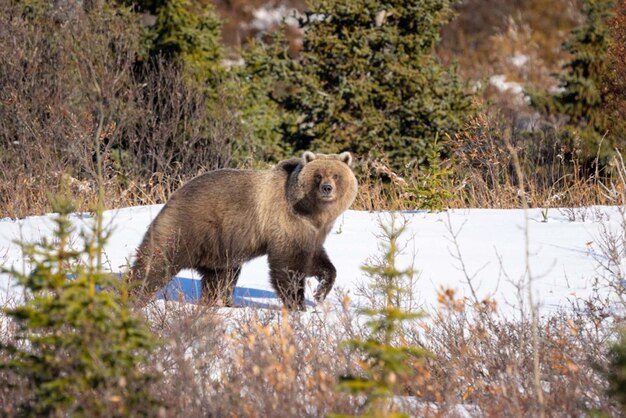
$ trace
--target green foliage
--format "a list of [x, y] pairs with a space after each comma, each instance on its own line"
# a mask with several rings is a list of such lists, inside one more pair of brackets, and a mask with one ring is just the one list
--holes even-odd
[[611, 61], [608, 53], [611, 43], [610, 29], [608, 23], [615, 0], [583, 0], [581, 12], [585, 19], [584, 23], [573, 30], [568, 41], [564, 45], [564, 49], [571, 54], [571, 59], [565, 65], [559, 77], [560, 91], [555, 94], [549, 94], [533, 92], [530, 94], [533, 105], [545, 113], [556, 115], [568, 115], [570, 125], [578, 130], [590, 149], [586, 150], [590, 154], [594, 153], [603, 135], [608, 131], [611, 146], [615, 146], [615, 139], [619, 140], [618, 136], [624, 133], [624, 120], [621, 124], [610, 120], [606, 107], [606, 101]]
[[[399, 253], [398, 240], [406, 228], [405, 224], [398, 226], [393, 216], [389, 226], [381, 224], [384, 236], [384, 259], [381, 263], [367, 265], [362, 268], [373, 280], [373, 287], [384, 296], [384, 307], [365, 309], [360, 313], [370, 318], [365, 325], [372, 331], [367, 339], [352, 339], [345, 342], [348, 346], [362, 355], [363, 376], [344, 376], [339, 383], [339, 389], [350, 393], [367, 395], [367, 399], [365, 407], [366, 411], [363, 417], [405, 417], [409, 415], [397, 412], [393, 404], [393, 396], [401, 393], [403, 383], [413, 374], [412, 362], [421, 359], [428, 354], [423, 349], [406, 345], [401, 336], [401, 324], [419, 318], [421, 314], [405, 311], [400, 307], [398, 301], [402, 299], [400, 294], [413, 291], [402, 286], [405, 277], [412, 277], [415, 273], [413, 269], [397, 270], [396, 259]], [[331, 415], [336, 418], [344, 415]]]
[[572, 60], [565, 65], [566, 72], [560, 76], [561, 85], [565, 90], [557, 96], [557, 102], [566, 114], [578, 121], [584, 119], [591, 125], [598, 128], [606, 127], [606, 122], [597, 110], [602, 102], [602, 77], [607, 73], [608, 61], [607, 52], [609, 44], [609, 33], [606, 21], [610, 14], [610, 10], [614, 2], [613, 0], [584, 0], [582, 12], [586, 19], [585, 23], [573, 31], [570, 39], [565, 45], [565, 50], [572, 54]]
[[227, 91], [231, 92], [234, 97], [232, 99], [237, 102], [241, 117], [251, 134], [251, 140], [244, 146], [248, 156], [252, 156], [257, 161], [272, 161], [276, 162], [292, 155], [292, 148], [284, 141], [280, 128], [284, 115], [277, 103], [272, 100], [267, 93], [272, 87], [272, 79], [269, 72], [265, 52], [259, 44], [253, 41], [243, 53], [244, 66], [231, 67], [231, 75], [226, 81]]
[[610, 386], [609, 392], [620, 402], [623, 411], [626, 411], [626, 334], [623, 329], [620, 338], [611, 348], [611, 363], [608, 377]]
[[451, 171], [442, 167], [440, 157], [444, 150], [442, 145], [438, 140], [438, 136], [436, 136], [434, 141], [429, 147], [426, 157], [426, 166], [418, 179], [418, 184], [414, 187], [407, 190], [413, 199], [408, 203], [414, 203], [415, 199], [419, 208], [431, 211], [440, 211], [444, 209], [445, 201], [452, 196], [444, 181], [446, 177], [452, 174]]
[[30, 398], [24, 400], [21, 412], [23, 416], [125, 416], [148, 415], [159, 403], [149, 395], [149, 383], [155, 378], [145, 371], [147, 356], [157, 343], [145, 323], [133, 315], [128, 306], [126, 295], [119, 287], [119, 279], [101, 268], [100, 257], [108, 235], [100, 230], [101, 214], [97, 215], [91, 231], [80, 233], [84, 246], [80, 250], [72, 249], [73, 230], [69, 215], [73, 208], [68, 199], [57, 199], [53, 207], [58, 214], [55, 220], [54, 240], [43, 239], [39, 244], [20, 244], [25, 256], [34, 264], [31, 273], [23, 274], [16, 270], [4, 270], [18, 281], [25, 291], [26, 299], [22, 306], [3, 309], [3, 313], [15, 322], [17, 331], [9, 344], [0, 348], [4, 352], [0, 367], [13, 373], [28, 386]]
[[358, 155], [375, 157], [388, 156], [397, 170], [416, 157], [419, 162], [424, 159], [429, 140], [438, 132], [453, 132], [460, 127], [471, 105], [470, 99], [454, 68], [446, 68], [438, 63], [433, 53], [438, 42], [440, 27], [450, 19], [452, 0], [407, 1], [387, 0], [358, 0], [347, 2], [336, 0], [317, 0], [310, 4], [307, 12], [299, 21], [304, 32], [303, 49], [297, 59], [290, 58], [279, 35], [268, 49], [268, 68], [275, 82], [270, 96], [286, 111], [282, 128], [286, 139], [296, 149], [314, 149], [326, 152], [351, 151]]
[[269, 82], [257, 68], [257, 56], [260, 50], [253, 45], [243, 53], [248, 63], [245, 69], [235, 65], [230, 68], [224, 65], [225, 52], [220, 42], [221, 25], [211, 6], [200, 2], [192, 2], [188, 0], [166, 0], [162, 2], [146, 1], [141, 2], [141, 9], [150, 11], [156, 15], [156, 23], [148, 32], [147, 43], [149, 56], [164, 58], [169, 61], [180, 63], [197, 83], [197, 87], [207, 92], [210, 98], [207, 125], [216, 123], [215, 117], [225, 110], [232, 111], [228, 118], [239, 135], [228, 138], [232, 154], [236, 163], [249, 165], [259, 161], [278, 161], [288, 155], [279, 129], [280, 121], [278, 107], [266, 94]]
[[188, 0], [165, 0], [154, 4], [145, 1], [144, 8], [153, 8], [156, 16], [156, 23], [149, 31], [146, 39], [148, 54], [153, 57], [163, 57], [170, 61], [181, 62], [190, 73], [193, 79], [206, 84], [215, 89], [223, 74], [224, 70], [221, 62], [224, 54], [220, 41], [220, 33], [221, 25], [211, 6]]

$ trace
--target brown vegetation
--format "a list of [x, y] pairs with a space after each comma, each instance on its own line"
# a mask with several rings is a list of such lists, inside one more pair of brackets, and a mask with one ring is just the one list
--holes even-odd
[[[152, 302], [143, 310], [154, 332], [163, 343], [151, 356], [151, 372], [162, 378], [150, 388], [152, 395], [161, 401], [161, 409], [153, 411], [160, 416], [320, 417], [332, 412], [354, 414], [362, 412], [364, 398], [337, 391], [338, 376], [355, 375], [365, 365], [358, 354], [350, 350], [342, 342], [355, 338], [366, 338], [369, 332], [353, 309], [348, 295], [338, 296], [344, 303], [331, 309], [306, 314], [250, 309], [227, 309], [159, 301]], [[519, 294], [520, 309], [517, 314], [503, 314], [494, 301], [459, 297], [453, 289], [442, 289], [438, 297], [439, 306], [428, 317], [402, 327], [401, 342], [426, 349], [432, 354], [428, 359], [411, 363], [413, 378], [405, 383], [405, 391], [395, 400], [396, 408], [413, 416], [433, 416], [452, 417], [465, 414], [488, 417], [513, 416], [537, 416], [536, 387], [533, 382], [533, 356], [538, 355], [546, 416], [569, 416], [601, 411], [610, 416], [620, 416], [619, 406], [607, 393], [608, 344], [617, 335], [612, 323], [616, 319], [607, 300], [597, 294], [588, 300], [576, 300], [565, 310], [542, 315], [538, 322], [538, 352], [532, 342], [528, 312], [523, 293]], [[21, 396], [28, 396], [28, 388], [20, 388], [15, 376], [0, 375], [19, 386], [6, 386], [0, 393], [2, 412], [12, 416]], [[397, 302], [414, 310], [416, 295], [412, 294]], [[4, 340], [11, 335], [11, 325], [1, 321]], [[381, 296], [374, 292], [365, 304], [375, 306]]]
[[[618, 336], [614, 324], [622, 320], [620, 313], [624, 306], [623, 278], [620, 268], [624, 255], [625, 214], [619, 230], [604, 230], [599, 238], [599, 273], [595, 294], [586, 300], [572, 299], [572, 305], [556, 312], [544, 312], [536, 319], [537, 341], [533, 339], [529, 311], [535, 308], [525, 298], [525, 283], [518, 283], [519, 311], [504, 314], [493, 300], [458, 296], [453, 289], [442, 289], [438, 296], [438, 307], [428, 312], [429, 317], [401, 328], [400, 342], [427, 349], [433, 357], [411, 364], [413, 378], [405, 382], [403, 391], [396, 401], [397, 408], [414, 416], [437, 416], [450, 417], [466, 414], [489, 417], [510, 416], [569, 416], [597, 412], [619, 417], [621, 408], [608, 393], [609, 344]], [[149, 388], [154, 397], [162, 401], [161, 409], [154, 413], [166, 416], [237, 416], [318, 417], [333, 412], [356, 414], [363, 411], [364, 398], [338, 392], [338, 376], [358, 375], [365, 364], [360, 355], [349, 350], [342, 342], [354, 338], [366, 338], [369, 332], [353, 308], [347, 295], [336, 294], [343, 304], [305, 314], [251, 309], [222, 309], [172, 302], [153, 301], [143, 312], [163, 344], [152, 355], [150, 363], [162, 380]], [[0, 403], [8, 416], [15, 413], [14, 406], [30, 394], [15, 375], [0, 374], [4, 380], [16, 385], [0, 389]], [[408, 293], [396, 302], [408, 310], [418, 310], [419, 293]], [[376, 307], [381, 295], [370, 287], [368, 292], [361, 292], [365, 306]], [[622, 204], [626, 201], [623, 176], [620, 185], [605, 192]], [[11, 323], [0, 321], [3, 339], [9, 338], [12, 332]], [[536, 401], [539, 390], [543, 398], [541, 409]], [[539, 371], [539, 387], [533, 379], [535, 370]], [[414, 282], [406, 282], [415, 291]]]
[[611, 64], [612, 71], [609, 77], [608, 83], [609, 106], [607, 106], [607, 111], [616, 113], [612, 117], [616, 120], [624, 120], [626, 117], [626, 1], [617, 1], [614, 11], [614, 15], [609, 23], [613, 41], [609, 53], [612, 65]]
[[[581, 151], [579, 138], [569, 136], [566, 132], [553, 127], [538, 129], [531, 135], [518, 131], [496, 113], [486, 112], [473, 117], [462, 132], [444, 141], [450, 154], [442, 157], [438, 170], [443, 173], [439, 192], [443, 195], [443, 207], [456, 208], [520, 208], [522, 198], [529, 207], [547, 208], [554, 207], [582, 207], [592, 205], [607, 205], [616, 203], [607, 189], [613, 187], [621, 187], [618, 174], [619, 153], [615, 152], [603, 169], [597, 159], [585, 158]], [[410, 210], [415, 208], [414, 190], [425, 180], [425, 173], [416, 168], [409, 177], [394, 172], [382, 161], [364, 161], [361, 166], [360, 191], [355, 208], [371, 210], [392, 209]], [[514, 166], [513, 156], [507, 144], [511, 145], [519, 156], [525, 183], [523, 191]]]
[[191, 88], [175, 65], [157, 61], [139, 69], [135, 65], [135, 55], [139, 36], [131, 16], [103, 12], [87, 15], [81, 11], [56, 10], [33, 23], [14, 15], [19, 8], [7, 8], [0, 12], [0, 46], [4, 52], [3, 70], [0, 74], [0, 141], [3, 151], [0, 155], [0, 212], [3, 216], [18, 217], [49, 211], [48, 196], [58, 191], [61, 177], [69, 175], [72, 197], [80, 210], [90, 210], [97, 194], [96, 146], [102, 157], [106, 208], [162, 202], [184, 181], [205, 170], [231, 165], [232, 141], [246, 136], [229, 102], [213, 110], [208, 105], [206, 94]]

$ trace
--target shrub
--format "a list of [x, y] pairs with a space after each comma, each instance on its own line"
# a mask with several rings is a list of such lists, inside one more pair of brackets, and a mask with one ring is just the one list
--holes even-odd
[[100, 230], [101, 221], [96, 219], [90, 232], [80, 233], [84, 247], [76, 251], [71, 244], [73, 229], [68, 215], [74, 209], [67, 199], [57, 199], [53, 206], [58, 215], [54, 220], [54, 240], [45, 239], [39, 244], [21, 244], [24, 254], [33, 265], [31, 273], [22, 273], [15, 269], [6, 270], [25, 290], [24, 304], [11, 308], [4, 308], [3, 313], [15, 322], [16, 330], [11, 339], [0, 347], [0, 369], [10, 372], [8, 382], [21, 389], [22, 399], [12, 400], [17, 410], [4, 412], [26, 416], [121, 416], [154, 414], [159, 402], [150, 395], [150, 383], [157, 377], [146, 371], [146, 359], [157, 343], [146, 325], [130, 311], [124, 289], [120, 289], [118, 277], [103, 271], [100, 260], [107, 234]]
[[154, 13], [156, 17], [155, 24], [148, 29], [144, 41], [147, 55], [154, 58], [161, 58], [182, 64], [192, 79], [200, 83], [198, 87], [208, 87], [214, 94], [224, 71], [221, 61], [225, 55], [219, 40], [221, 25], [211, 6], [187, 0], [168, 0], [154, 3], [146, 0], [137, 2], [139, 10]]
[[[102, 156], [106, 207], [114, 207], [163, 202], [179, 184], [204, 170], [243, 164], [250, 160], [248, 144], [251, 130], [243, 123], [234, 92], [225, 85], [211, 89], [200, 89], [190, 81], [189, 72], [180, 61], [151, 58], [148, 64], [138, 65], [137, 60], [141, 47], [141, 31], [138, 15], [112, 2], [86, 10], [75, 4], [37, 6], [32, 13], [25, 14], [23, 3], [0, 1], [0, 46], [5, 52], [0, 68], [0, 178], [0, 213], [14, 217], [51, 211], [46, 194], [58, 192], [61, 176], [69, 173], [72, 199], [80, 210], [89, 209], [97, 189], [95, 156], [98, 147]], [[92, 140], [98, 132], [98, 141]]]

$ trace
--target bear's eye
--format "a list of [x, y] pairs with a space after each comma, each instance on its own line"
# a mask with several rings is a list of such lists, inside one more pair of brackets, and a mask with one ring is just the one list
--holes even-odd
[[335, 174], [333, 176], [334, 181], [335, 179], [336, 181], [339, 177], [339, 175]]
[[315, 180], [318, 182], [320, 182], [322, 178], [323, 177], [319, 174], [316, 174], [315, 176]]

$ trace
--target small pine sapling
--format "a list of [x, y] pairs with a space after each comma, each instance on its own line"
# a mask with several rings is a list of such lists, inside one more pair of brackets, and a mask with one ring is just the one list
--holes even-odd
[[438, 141], [438, 135], [436, 135], [434, 140], [430, 145], [426, 155], [426, 166], [423, 173], [419, 176], [417, 185], [407, 190], [411, 199], [407, 203], [412, 204], [417, 203], [420, 209], [425, 209], [429, 211], [440, 211], [445, 209], [445, 201], [453, 196], [445, 186], [445, 178], [451, 174], [451, 171], [442, 166], [440, 157], [444, 149], [443, 145]]
[[149, 394], [150, 384], [156, 376], [146, 370], [148, 356], [157, 343], [146, 324], [132, 313], [127, 304], [127, 294], [120, 286], [120, 279], [102, 270], [101, 257], [109, 233], [102, 231], [102, 210], [98, 210], [90, 231], [80, 233], [84, 246], [77, 250], [72, 248], [71, 240], [74, 230], [69, 215], [74, 208], [69, 199], [57, 198], [52, 204], [56, 213], [54, 239], [43, 238], [40, 243], [19, 243], [25, 256], [34, 266], [28, 274], [14, 269], [1, 269], [23, 286], [25, 299], [21, 306], [2, 309], [3, 314], [16, 324], [16, 334], [5, 344], [0, 346], [0, 367], [26, 386], [25, 394], [21, 400], [19, 414], [26, 416], [120, 416], [154, 415], [159, 403]]
[[[402, 323], [420, 318], [421, 314], [403, 310], [396, 301], [401, 300], [400, 294], [412, 290], [404, 288], [401, 284], [406, 276], [413, 276], [416, 272], [411, 268], [399, 270], [396, 265], [396, 259], [399, 252], [398, 239], [405, 230], [406, 224], [398, 226], [396, 218], [392, 218], [390, 226], [381, 224], [385, 240], [383, 244], [385, 255], [381, 263], [367, 265], [362, 268], [370, 278], [374, 278], [373, 282], [376, 290], [384, 296], [385, 304], [381, 309], [363, 309], [361, 313], [370, 318], [366, 323], [371, 332], [367, 339], [354, 338], [345, 342], [347, 346], [360, 353], [363, 372], [362, 376], [345, 376], [340, 379], [339, 389], [357, 395], [364, 395], [366, 399], [363, 417], [408, 417], [408, 415], [398, 412], [393, 397], [402, 393], [403, 385], [414, 373], [412, 365], [416, 361], [420, 361], [429, 353], [423, 349], [407, 345], [402, 337]], [[331, 416], [336, 418], [347, 416], [336, 414]]]

